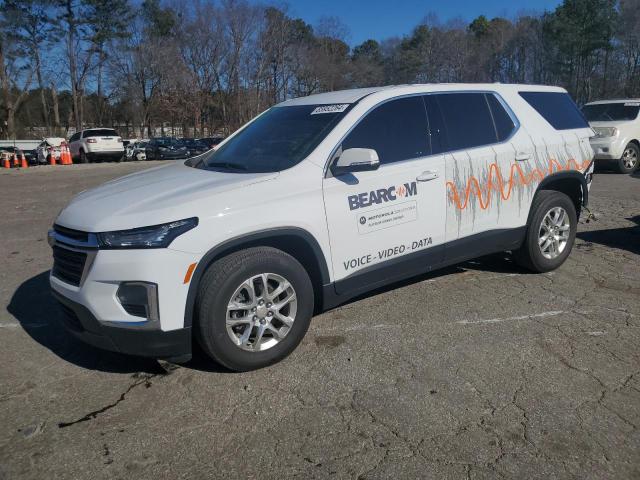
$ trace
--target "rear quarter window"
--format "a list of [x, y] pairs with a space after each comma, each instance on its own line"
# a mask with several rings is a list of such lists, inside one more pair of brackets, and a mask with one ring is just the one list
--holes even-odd
[[563, 92], [536, 92], [529, 91], [518, 93], [530, 105], [550, 124], [557, 130], [562, 130], [590, 128], [585, 118], [569, 95]]

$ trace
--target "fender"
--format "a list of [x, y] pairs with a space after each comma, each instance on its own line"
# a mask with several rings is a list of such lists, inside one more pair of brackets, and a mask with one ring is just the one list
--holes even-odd
[[[585, 174], [577, 170], [571, 170], [569, 171], [565, 171], [557, 172], [546, 177], [541, 181], [537, 188], [536, 193], [547, 188], [543, 188], [554, 181], [570, 179], [579, 181], [582, 189], [582, 196], [581, 205], [588, 208], [588, 201], [589, 193], [588, 186]], [[585, 171], [588, 171], [593, 163], [593, 160]]]
[[259, 245], [260, 241], [284, 235], [298, 237], [307, 243], [311, 248], [313, 252], [320, 271], [321, 281], [324, 286], [330, 283], [330, 278], [327, 263], [321, 248], [314, 236], [304, 229], [296, 227], [283, 227], [258, 231], [232, 238], [217, 245], [210, 250], [200, 259], [194, 272], [190, 283], [185, 307], [184, 322], [184, 327], [188, 327], [192, 326], [193, 317], [195, 305], [195, 301], [201, 279], [204, 273], [213, 262], [217, 258], [237, 250], [241, 247], [254, 244]]

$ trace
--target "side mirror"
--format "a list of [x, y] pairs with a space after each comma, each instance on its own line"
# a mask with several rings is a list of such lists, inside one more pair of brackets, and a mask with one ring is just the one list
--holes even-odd
[[347, 173], [366, 171], [372, 171], [378, 169], [380, 164], [379, 158], [377, 153], [374, 149], [360, 148], [351, 148], [342, 152], [342, 153], [338, 159], [331, 167], [331, 171], [334, 176], [341, 175]]

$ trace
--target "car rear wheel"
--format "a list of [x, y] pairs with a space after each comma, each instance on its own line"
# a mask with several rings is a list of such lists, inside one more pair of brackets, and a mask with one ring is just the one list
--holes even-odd
[[514, 258], [518, 264], [534, 272], [545, 272], [553, 270], [562, 265], [570, 253], [574, 242], [577, 229], [577, 217], [575, 207], [571, 199], [563, 193], [551, 190], [542, 190], [535, 195], [532, 205], [532, 213], [523, 245], [514, 254]]
[[196, 334], [199, 344], [210, 357], [231, 370], [244, 371], [262, 368], [285, 358], [296, 348], [306, 333], [313, 313], [314, 301], [312, 284], [306, 270], [296, 259], [282, 251], [269, 247], [256, 247], [234, 253], [215, 262], [208, 268], [201, 281], [196, 301]]
[[638, 168], [640, 160], [640, 147], [633, 143], [629, 143], [626, 147], [621, 157], [618, 161], [618, 169], [620, 173], [632, 173]]
[[82, 150], [80, 150], [80, 163], [85, 164], [89, 163], [89, 161], [88, 157], [84, 151]]

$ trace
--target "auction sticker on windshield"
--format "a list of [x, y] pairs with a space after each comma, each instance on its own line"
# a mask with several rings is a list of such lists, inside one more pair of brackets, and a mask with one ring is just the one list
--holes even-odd
[[311, 113], [311, 115], [329, 113], [339, 113], [343, 112], [348, 108], [349, 104], [334, 104], [332, 105], [326, 105], [320, 106], [314, 109]]

